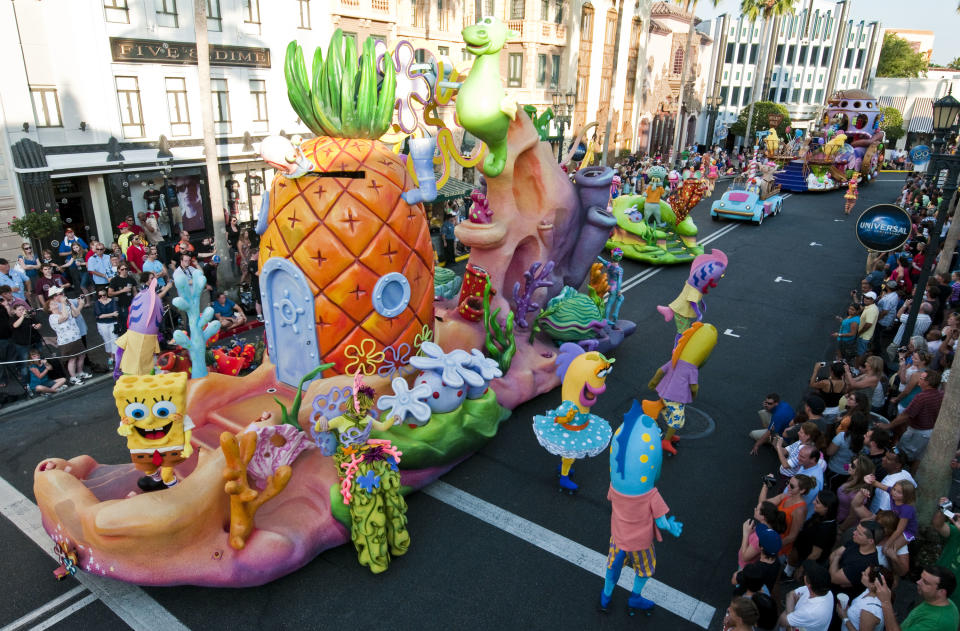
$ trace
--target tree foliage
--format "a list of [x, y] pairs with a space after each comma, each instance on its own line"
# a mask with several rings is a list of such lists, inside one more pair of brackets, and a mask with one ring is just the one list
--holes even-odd
[[955, 57], [947, 66], [948, 68], [956, 70], [960, 70], [960, 57]]
[[[768, 101], [759, 101], [754, 104], [753, 119], [750, 128], [755, 131], [769, 130], [768, 114], [779, 114], [783, 116], [782, 122], [776, 129], [780, 138], [786, 138], [786, 127], [791, 125], [790, 116], [785, 106]], [[742, 109], [736, 122], [728, 129], [734, 136], [743, 136], [746, 132], [746, 125], [749, 110], [749, 106]], [[748, 139], [747, 144], [752, 144], [754, 139]]]
[[903, 117], [901, 112], [893, 107], [882, 107], [881, 109], [884, 119], [879, 128], [884, 131], [886, 135], [886, 139], [890, 144], [894, 143], [906, 133], [903, 127]]
[[915, 78], [926, 73], [928, 65], [922, 53], [915, 51], [907, 41], [891, 33], [885, 33], [882, 46], [879, 56], [877, 72], [877, 77], [890, 77]]
[[741, 0], [741, 13], [745, 19], [752, 23], [758, 19], [766, 19], [778, 16], [788, 15], [794, 13], [795, 7], [798, 0]]

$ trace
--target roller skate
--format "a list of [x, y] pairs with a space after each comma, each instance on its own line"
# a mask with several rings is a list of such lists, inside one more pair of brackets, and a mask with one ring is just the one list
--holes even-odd
[[560, 475], [559, 480], [560, 492], [566, 492], [572, 496], [579, 488], [577, 484], [572, 481], [568, 475]]
[[631, 595], [628, 601], [628, 613], [630, 616], [634, 616], [639, 612], [643, 613], [648, 616], [650, 616], [655, 606], [655, 602], [644, 598], [639, 594], [631, 594]]

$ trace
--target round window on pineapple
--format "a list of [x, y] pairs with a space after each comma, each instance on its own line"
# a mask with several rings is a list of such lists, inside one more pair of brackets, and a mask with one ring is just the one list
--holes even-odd
[[402, 313], [409, 303], [411, 295], [411, 290], [409, 282], [405, 276], [397, 272], [391, 272], [381, 277], [375, 285], [372, 298], [374, 308], [382, 317], [393, 318]]

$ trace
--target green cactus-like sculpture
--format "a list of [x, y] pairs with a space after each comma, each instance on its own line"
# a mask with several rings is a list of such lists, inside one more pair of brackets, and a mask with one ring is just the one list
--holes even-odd
[[501, 325], [498, 319], [500, 308], [491, 312], [490, 303], [491, 288], [489, 278], [484, 286], [483, 309], [483, 314], [486, 334], [485, 347], [490, 357], [497, 361], [499, 367], [505, 375], [508, 372], [514, 355], [516, 351], [516, 343], [514, 335], [514, 321], [515, 315], [512, 311], [507, 314], [505, 324]]
[[200, 297], [205, 289], [207, 282], [203, 272], [196, 268], [191, 268], [188, 275], [180, 267], [173, 274], [173, 281], [179, 295], [173, 299], [173, 306], [186, 314], [189, 330], [189, 336], [185, 330], [176, 330], [173, 336], [176, 343], [188, 350], [191, 360], [191, 378], [201, 378], [207, 376], [206, 351], [206, 343], [220, 330], [220, 321], [213, 321], [214, 311], [210, 306], [200, 312]]

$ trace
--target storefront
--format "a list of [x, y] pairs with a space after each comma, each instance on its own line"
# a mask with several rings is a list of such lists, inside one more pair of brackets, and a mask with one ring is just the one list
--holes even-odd
[[64, 228], [71, 228], [78, 237], [89, 243], [92, 237], [96, 235], [96, 223], [94, 217], [88, 178], [84, 177], [67, 177], [69, 178], [52, 179], [51, 182], [54, 196]]

